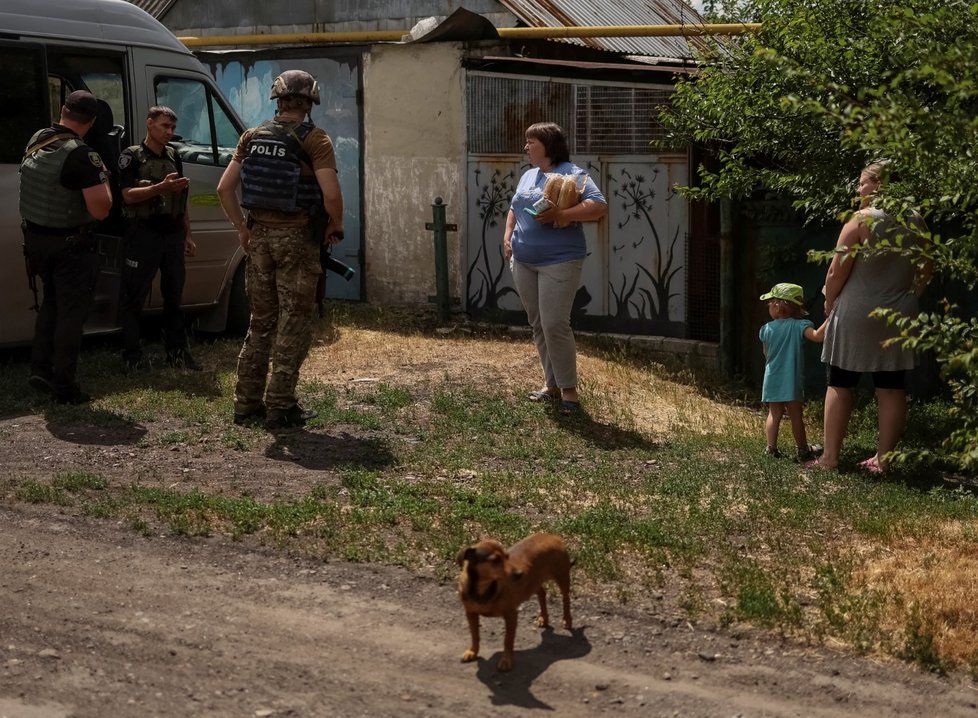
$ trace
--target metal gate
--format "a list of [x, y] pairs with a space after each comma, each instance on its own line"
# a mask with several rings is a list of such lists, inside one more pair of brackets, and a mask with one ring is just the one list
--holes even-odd
[[569, 135], [572, 162], [586, 169], [607, 198], [610, 214], [601, 222], [584, 224], [589, 251], [571, 318], [576, 327], [610, 332], [684, 337], [687, 332], [686, 266], [689, 219], [688, 204], [673, 189], [688, 182], [688, 161], [685, 153], [653, 154], [648, 143], [661, 134], [656, 107], [668, 99], [669, 89], [622, 85], [591, 85], [541, 78], [472, 75], [468, 83], [469, 151], [467, 174], [468, 197], [465, 257], [466, 308], [473, 316], [494, 321], [519, 321], [522, 310], [507, 263], [503, 259], [501, 245], [509, 204], [521, 174], [530, 168], [520, 154], [525, 127], [542, 118], [559, 123]]

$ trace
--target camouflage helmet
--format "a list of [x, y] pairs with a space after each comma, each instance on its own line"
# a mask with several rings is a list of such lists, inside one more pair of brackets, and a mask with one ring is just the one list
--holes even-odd
[[303, 97], [316, 104], [320, 103], [319, 85], [313, 76], [303, 70], [289, 70], [280, 74], [273, 82], [270, 99], [276, 99], [291, 96]]

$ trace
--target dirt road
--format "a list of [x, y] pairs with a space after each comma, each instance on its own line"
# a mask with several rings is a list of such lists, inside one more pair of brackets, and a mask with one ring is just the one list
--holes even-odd
[[515, 670], [505, 675], [494, 670], [501, 643], [501, 621], [484, 626], [483, 655], [474, 665], [458, 662], [467, 640], [464, 618], [452, 585], [401, 570], [340, 563], [313, 563], [223, 540], [139, 536], [131, 530], [46, 506], [0, 506], [0, 717], [25, 718], [132, 716], [525, 716], [530, 714], [729, 717], [794, 716], [978, 716], [978, 691], [965, 679], [935, 677], [896, 663], [883, 664], [822, 650], [807, 649], [753, 632], [709, 632], [693, 629], [678, 617], [652, 611], [633, 613], [595, 598], [574, 597], [575, 631], [541, 631], [532, 626], [531, 607], [526, 605], [518, 632]]

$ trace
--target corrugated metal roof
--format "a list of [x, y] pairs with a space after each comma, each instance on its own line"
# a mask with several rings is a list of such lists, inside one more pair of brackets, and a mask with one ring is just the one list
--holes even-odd
[[159, 20], [177, 0], [128, 0], [131, 4], [135, 5]]
[[[529, 27], [541, 27], [625, 25], [700, 25], [705, 23], [704, 18], [683, 0], [614, 0], [610, 2], [595, 2], [591, 0], [499, 0], [506, 7]], [[577, 44], [628, 55], [641, 55], [682, 60], [694, 57], [694, 48], [705, 49], [708, 41], [701, 37], [621, 37], [617, 38], [561, 38], [554, 41]]]

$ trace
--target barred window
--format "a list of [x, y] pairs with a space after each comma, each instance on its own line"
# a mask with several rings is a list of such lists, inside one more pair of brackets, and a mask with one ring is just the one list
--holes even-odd
[[665, 138], [665, 130], [659, 120], [660, 109], [671, 101], [672, 87], [662, 87], [607, 85], [576, 83], [547, 78], [514, 77], [469, 73], [467, 83], [468, 151], [478, 154], [517, 154], [522, 151], [525, 127], [540, 121], [556, 122], [567, 131], [571, 154], [617, 153], [622, 154], [653, 154], [650, 141]]

